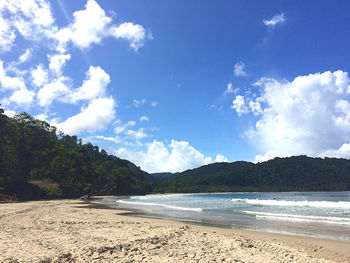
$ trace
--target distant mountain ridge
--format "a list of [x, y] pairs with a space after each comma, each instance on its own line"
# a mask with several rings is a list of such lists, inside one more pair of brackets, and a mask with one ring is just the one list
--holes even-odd
[[230, 163], [214, 163], [185, 171], [180, 173], [167, 175], [159, 180], [154, 182], [152, 186], [153, 192], [211, 192], [234, 191], [335, 191], [339, 191], [350, 190], [350, 160], [334, 158], [313, 158], [305, 156], [291, 156], [293, 157], [278, 158], [257, 164], [241, 161]]
[[16, 114], [12, 119], [4, 115], [4, 111], [0, 107], [0, 193], [15, 195], [21, 200], [30, 200], [42, 198], [67, 198], [78, 197], [84, 194], [109, 195], [131, 195], [153, 193], [208, 192], [249, 191], [339, 191], [350, 190], [350, 160], [333, 158], [312, 158], [305, 156], [296, 156], [285, 158], [279, 158], [256, 164], [249, 162], [241, 161], [229, 163], [214, 163], [177, 173], [159, 173], [149, 174], [131, 162], [108, 154], [102, 149], [89, 143], [83, 144], [81, 139], [58, 132], [56, 128], [43, 121], [37, 120], [25, 113]]

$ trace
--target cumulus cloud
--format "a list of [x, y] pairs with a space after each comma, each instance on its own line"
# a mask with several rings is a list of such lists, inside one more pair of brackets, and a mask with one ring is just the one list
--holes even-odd
[[271, 19], [267, 20], [264, 19], [263, 22], [266, 26], [271, 27], [273, 27], [277, 25], [278, 24], [285, 22], [285, 18], [284, 13], [280, 13], [282, 14], [277, 14], [272, 17]]
[[107, 87], [110, 82], [110, 77], [102, 68], [98, 66], [99, 67], [90, 66], [90, 67], [87, 73], [86, 72], [86, 77], [81, 87], [74, 91], [72, 95], [71, 94], [71, 99], [74, 103], [75, 102], [79, 100], [88, 100], [96, 98], [105, 96]]
[[53, 41], [57, 43], [57, 50], [61, 53], [65, 53], [68, 42], [80, 48], [89, 48], [94, 44], [99, 44], [105, 37], [113, 37], [117, 39], [123, 39], [127, 40], [132, 48], [136, 51], [143, 46], [146, 39], [151, 39], [142, 25], [126, 22], [119, 25], [111, 24], [112, 20], [95, 0], [88, 0], [85, 6], [85, 9], [79, 10], [73, 13], [73, 22], [67, 26], [59, 29], [55, 22], [51, 9], [50, 2], [43, 0], [3, 0], [0, 10], [0, 51], [10, 51], [14, 44], [17, 34], [28, 40], [41, 41], [45, 39], [50, 41], [50, 47], [54, 46]]
[[[85, 80], [83, 82], [82, 86], [74, 90], [70, 88], [71, 79], [63, 76], [53, 79], [50, 83], [46, 83], [39, 91], [37, 96], [39, 101], [40, 106], [47, 106], [51, 105], [54, 100], [66, 103], [75, 103], [82, 100], [93, 100], [93, 99], [106, 97], [106, 91], [107, 87], [110, 82], [110, 77], [104, 70], [99, 67], [90, 66], [89, 70], [87, 71]], [[36, 86], [40, 86], [47, 81], [47, 72], [39, 65], [36, 69], [32, 71], [33, 82]]]
[[240, 90], [237, 88], [234, 89], [232, 83], [228, 83], [227, 86], [226, 91], [225, 89], [225, 94], [232, 93], [236, 93]]
[[20, 56], [18, 60], [18, 64], [24, 63], [28, 61], [28, 59], [29, 61], [32, 55], [32, 53], [31, 49], [26, 49], [26, 51]]
[[115, 37], [117, 38], [124, 39], [130, 42], [130, 46], [136, 51], [145, 44], [144, 43], [144, 42], [146, 38], [146, 32], [144, 28], [140, 25], [127, 22], [128, 23], [123, 23], [118, 26], [111, 27], [110, 30], [110, 34]]
[[45, 70], [43, 65], [41, 64], [39, 64], [36, 68], [31, 71], [32, 82], [35, 86], [40, 87], [45, 83], [48, 81], [48, 72]]
[[125, 135], [126, 135], [131, 138], [135, 140], [140, 140], [145, 138], [149, 136], [145, 133], [145, 129], [144, 128], [140, 128], [136, 130], [132, 130], [130, 129], [125, 131]]
[[87, 107], [82, 107], [80, 113], [69, 118], [63, 122], [54, 124], [58, 129], [68, 134], [74, 135], [79, 134], [83, 132], [92, 132], [103, 129], [113, 120], [115, 113], [115, 102], [113, 98], [99, 98], [91, 101]]
[[220, 154], [218, 154], [215, 159], [215, 162], [229, 162], [229, 160], [224, 156]]
[[11, 110], [5, 110], [4, 113], [5, 115], [11, 118], [15, 116], [16, 112]]
[[247, 76], [247, 74], [245, 70], [245, 64], [243, 62], [239, 62], [235, 64], [234, 67], [234, 71], [233, 71], [235, 76]]
[[49, 116], [48, 115], [44, 113], [41, 113], [34, 116], [36, 119], [42, 120], [48, 122], [49, 122]]
[[1, 45], [2, 49], [6, 51], [10, 50], [14, 44], [14, 41], [18, 33], [24, 38], [28, 40], [42, 40], [42, 37], [48, 37], [54, 29], [53, 25], [54, 19], [51, 12], [51, 8], [49, 3], [43, 0], [4, 0], [2, 8], [0, 11], [0, 21], [2, 26], [0, 26], [0, 40], [4, 39], [5, 41]]
[[[147, 143], [145, 151], [131, 151], [125, 148], [121, 148], [113, 152], [118, 156], [130, 160], [139, 166], [144, 170], [148, 172], [176, 172], [185, 170], [207, 164], [212, 162], [212, 158], [206, 157], [187, 142], [172, 140], [170, 144], [166, 145], [162, 142], [155, 140], [151, 143]], [[217, 161], [227, 160], [221, 154], [217, 156]]]
[[7, 72], [5, 68], [4, 69], [3, 61], [0, 61], [0, 79], [1, 89], [4, 90], [4, 89], [9, 90], [25, 89], [26, 87], [26, 86], [22, 78], [20, 77], [11, 77], [7, 75]]
[[[9, 108], [17, 109], [20, 105], [26, 108], [30, 105], [44, 107], [44, 112], [50, 116], [50, 106], [54, 106], [54, 102], [61, 102], [67, 104], [87, 103], [82, 106], [79, 113], [61, 122], [56, 119], [51, 119], [51, 123], [56, 124], [63, 131], [70, 134], [94, 131], [104, 129], [114, 118], [116, 103], [113, 97], [108, 97], [107, 87], [111, 80], [109, 75], [99, 66], [90, 66], [80, 87], [72, 86], [80, 80], [74, 80], [65, 74], [64, 68], [71, 58], [71, 54], [76, 54], [70, 51], [74, 46], [86, 50], [96, 44], [100, 44], [105, 38], [124, 40], [136, 51], [144, 45], [146, 39], [151, 39], [150, 32], [145, 31], [144, 26], [129, 22], [114, 24], [111, 15], [102, 8], [96, 0], [87, 0], [85, 7], [73, 13], [73, 21], [65, 26], [56, 24], [51, 8], [50, 2], [46, 0], [1, 0], [0, 5], [0, 52], [9, 53], [4, 62], [0, 60], [0, 91], [2, 96], [1, 103]], [[136, 140], [148, 137], [144, 128], [131, 128], [135, 122], [129, 122], [126, 126], [121, 128], [124, 135]], [[22, 41], [18, 47], [22, 49], [22, 44], [28, 45], [17, 59], [18, 48], [15, 54], [11, 54], [18, 41]], [[34, 51], [41, 55], [35, 63], [23, 69], [32, 57]], [[145, 99], [133, 102], [139, 106], [145, 103]], [[147, 121], [145, 116], [139, 121]], [[10, 61], [11, 57], [15, 57], [15, 61]], [[99, 139], [106, 139], [111, 137], [103, 137]], [[50, 50], [46, 55], [41, 54]]]
[[262, 89], [260, 101], [264, 101], [264, 107], [252, 103], [251, 110], [255, 110], [260, 116], [253, 128], [249, 130], [246, 134], [250, 139], [256, 143], [263, 154], [256, 156], [256, 161], [263, 161], [278, 156], [287, 156], [305, 154], [311, 156], [333, 156], [350, 158], [350, 155], [348, 150], [350, 141], [350, 79], [347, 72], [339, 70], [334, 72], [317, 73], [304, 76], [298, 76], [292, 81], [280, 81], [270, 78], [262, 78], [255, 84]]
[[0, 15], [0, 50], [3, 51], [9, 51], [13, 45], [14, 41], [16, 37], [14, 29], [10, 27], [9, 21], [5, 20], [1, 15], [1, 12]]
[[239, 95], [233, 100], [231, 108], [235, 110], [239, 116], [240, 116], [245, 113], [248, 113], [248, 109], [246, 105], [244, 97], [241, 95]]
[[70, 60], [71, 56], [70, 54], [57, 54], [55, 55], [48, 55], [49, 65], [49, 69], [54, 72], [57, 76], [61, 76], [62, 74], [62, 69], [68, 60]]
[[85, 9], [77, 11], [73, 13], [74, 20], [73, 23], [57, 32], [56, 36], [60, 43], [64, 45], [70, 41], [75, 45], [82, 48], [87, 48], [91, 46], [91, 44], [99, 44], [105, 35], [108, 30], [107, 26], [111, 23], [112, 19], [106, 15], [105, 11], [99, 6], [97, 2], [93, 0], [89, 0], [86, 4]]
[[9, 101], [12, 102], [13, 102], [17, 104], [21, 104], [26, 105], [32, 103], [35, 95], [35, 93], [26, 89], [21, 89], [16, 91], [10, 96]]
[[119, 39], [123, 39], [127, 40], [132, 48], [136, 51], [143, 46], [146, 39], [146, 31], [142, 25], [134, 24], [130, 22], [123, 23], [119, 25], [111, 25], [112, 18], [106, 15], [106, 13], [95, 0], [89, 0], [85, 6], [85, 9], [77, 11], [73, 13], [74, 21], [68, 26], [58, 31], [55, 35], [60, 44], [59, 50], [65, 51], [67, 43], [71, 42], [76, 46], [82, 48], [89, 48], [93, 44], [99, 44], [106, 37], [111, 36]]
[[115, 123], [119, 125], [118, 126], [114, 128], [114, 132], [117, 136], [118, 135], [125, 132], [128, 127], [131, 127], [136, 125], [136, 122], [134, 121], [129, 121], [125, 124], [122, 124], [120, 120], [117, 121], [119, 122]]
[[260, 103], [263, 101], [263, 98], [260, 97], [255, 100], [256, 101], [250, 100], [249, 103], [249, 107], [251, 111], [254, 115], [258, 115], [262, 113], [262, 108]]
[[68, 93], [70, 93], [69, 84], [69, 79], [65, 77], [61, 77], [57, 79], [55, 79], [49, 83], [44, 85], [39, 91], [37, 95], [39, 101], [39, 105], [43, 107], [51, 105], [54, 100], [65, 102], [66, 102], [66, 98]]

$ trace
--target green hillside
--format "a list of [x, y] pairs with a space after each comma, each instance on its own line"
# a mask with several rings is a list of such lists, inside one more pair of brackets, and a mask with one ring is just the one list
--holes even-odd
[[133, 165], [129, 161], [120, 159], [107, 153], [90, 143], [83, 144], [81, 139], [61, 133], [44, 121], [37, 120], [25, 113], [18, 114], [11, 118], [4, 115], [4, 111], [0, 108], [0, 187], [1, 191], [10, 194], [15, 194], [21, 199], [57, 198], [66, 197], [77, 197], [88, 193], [105, 195], [109, 194], [118, 195], [141, 194], [149, 192], [149, 185], [140, 169]]
[[153, 183], [153, 192], [214, 192], [237, 191], [339, 191], [350, 190], [350, 160], [331, 158], [312, 158], [305, 156], [294, 156], [286, 158], [278, 158], [265, 162], [256, 164], [247, 162], [219, 163], [210, 164], [195, 169], [191, 169], [159, 181]]
[[312, 158], [305, 156], [297, 156], [285, 158], [276, 158], [266, 162], [254, 164], [249, 162], [215, 163], [174, 174], [168, 173], [148, 174], [132, 163], [109, 154], [90, 143], [83, 144], [81, 139], [58, 132], [56, 128], [43, 121], [37, 120], [25, 113], [18, 114], [9, 119], [0, 108], [0, 192], [18, 196], [21, 200], [45, 198], [59, 198], [78, 197], [85, 194], [106, 195], [130, 195], [152, 193], [251, 191], [337, 191], [350, 190], [350, 160], [330, 158]]

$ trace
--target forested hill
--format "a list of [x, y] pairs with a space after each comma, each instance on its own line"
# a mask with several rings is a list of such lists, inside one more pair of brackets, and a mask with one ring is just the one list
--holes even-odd
[[7, 117], [0, 107], [0, 193], [15, 194], [22, 200], [28, 199], [78, 197], [85, 194], [106, 195], [125, 195], [172, 192], [215, 192], [238, 191], [307, 191], [350, 190], [350, 160], [330, 158], [311, 158], [304, 156], [280, 158], [257, 164], [248, 162], [216, 163], [207, 165], [180, 173], [172, 174], [168, 173], [148, 174], [132, 163], [108, 154], [90, 143], [83, 144], [81, 139], [58, 132], [56, 128], [43, 121], [37, 120], [25, 113], [18, 114], [11, 118]]
[[210, 164], [194, 169], [186, 171], [153, 183], [153, 192], [215, 192], [238, 191], [339, 191], [350, 190], [350, 160], [331, 158], [312, 158], [305, 156], [295, 156], [286, 158], [278, 158], [265, 162], [256, 164], [247, 162], [219, 163]]
[[128, 161], [110, 155], [89, 143], [85, 144], [75, 136], [69, 136], [57, 132], [56, 128], [43, 121], [37, 120], [25, 113], [18, 114], [11, 118], [4, 115], [4, 111], [0, 107], [0, 193], [15, 194], [22, 200], [27, 199], [74, 197], [78, 197], [84, 194], [122, 195], [137, 194], [143, 194], [150, 191], [149, 185], [140, 169]]

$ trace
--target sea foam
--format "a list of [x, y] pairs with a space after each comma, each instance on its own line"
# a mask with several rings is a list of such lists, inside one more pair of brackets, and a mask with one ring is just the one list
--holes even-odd
[[329, 201], [298, 201], [276, 200], [270, 200], [248, 199], [232, 199], [233, 202], [238, 202], [251, 204], [256, 205], [277, 206], [287, 206], [302, 207], [306, 207], [327, 208], [348, 209], [350, 209], [350, 202], [342, 201], [335, 202]]
[[283, 221], [300, 222], [321, 223], [333, 224], [342, 225], [350, 225], [350, 218], [336, 217], [315, 216], [309, 215], [303, 215], [287, 214], [275, 213], [271, 213], [252, 211], [241, 211], [244, 213], [257, 216], [255, 217], [257, 218], [261, 218], [269, 220], [279, 220]]
[[141, 202], [132, 202], [123, 200], [119, 200], [115, 202], [126, 204], [138, 205], [155, 206], [159, 206], [171, 209], [181, 210], [190, 211], [198, 212], [202, 212], [204, 210], [201, 208], [192, 208], [182, 207], [167, 205], [157, 203]]

